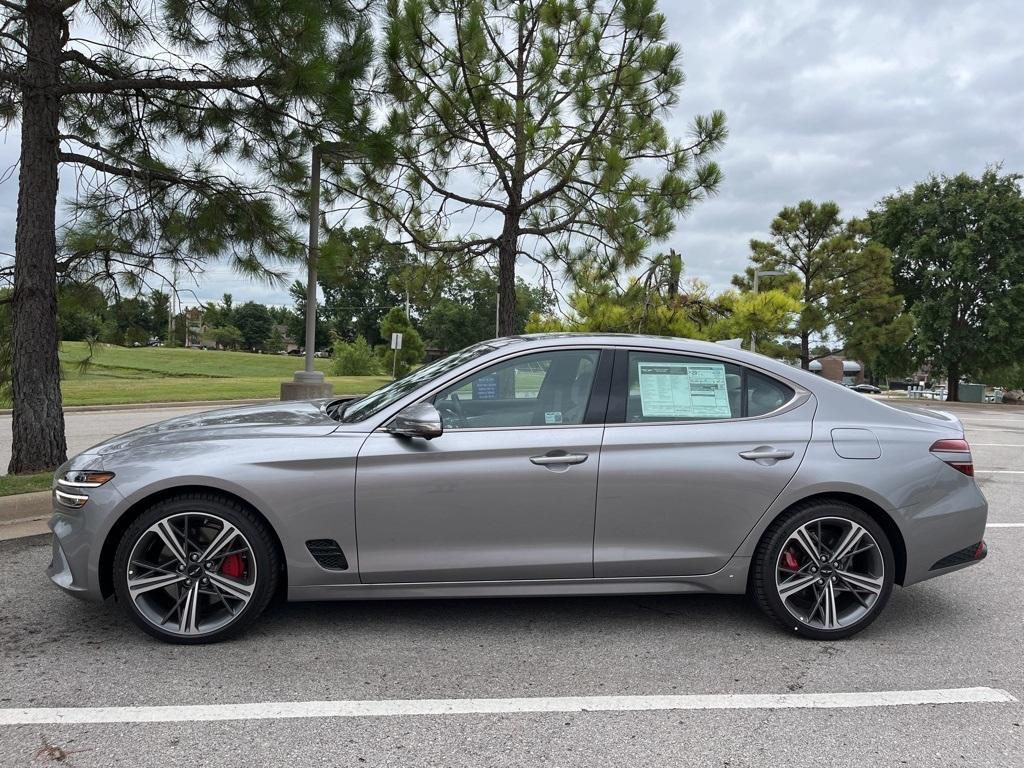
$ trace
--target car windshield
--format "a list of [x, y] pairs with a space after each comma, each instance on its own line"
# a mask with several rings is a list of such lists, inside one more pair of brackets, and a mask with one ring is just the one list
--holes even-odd
[[510, 339], [497, 339], [477, 344], [417, 369], [404, 377], [384, 386], [364, 397], [349, 404], [337, 416], [339, 421], [346, 423], [362, 421], [372, 416], [419, 387], [426, 385], [463, 364], [497, 349], [505, 344], [509, 343]]

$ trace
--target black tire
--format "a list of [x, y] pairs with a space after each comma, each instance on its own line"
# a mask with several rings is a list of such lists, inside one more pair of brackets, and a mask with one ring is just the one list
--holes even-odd
[[[147, 633], [166, 642], [180, 644], [203, 644], [219, 642], [240, 634], [261, 615], [277, 591], [281, 562], [275, 542], [265, 522], [250, 508], [234, 500], [211, 493], [185, 493], [161, 500], [142, 513], [128, 528], [119, 541], [113, 562], [113, 581], [115, 597], [132, 620]], [[244, 539], [255, 563], [251, 595], [236, 615], [230, 615], [226, 624], [208, 632], [199, 631], [187, 635], [163, 629], [146, 616], [131, 597], [128, 584], [128, 570], [129, 558], [137, 544], [150, 528], [162, 520], [186, 513], [201, 518], [205, 515], [228, 522], [235, 527]]]
[[[881, 526], [867, 513], [852, 504], [838, 500], [820, 500], [795, 505], [773, 522], [762, 536], [752, 562], [750, 585], [751, 595], [761, 610], [787, 628], [804, 637], [819, 640], [833, 640], [848, 637], [864, 629], [882, 612], [889, 598], [894, 583], [895, 561], [891, 543]], [[802, 525], [812, 523], [811, 529], [821, 519], [827, 527], [830, 521], [841, 520], [861, 526], [877, 544], [877, 553], [872, 549], [869, 554], [882, 569], [880, 590], [873, 599], [868, 593], [861, 593], [860, 604], [853, 605], [854, 592], [849, 591], [843, 596], [851, 607], [851, 620], [833, 629], [807, 622], [807, 616], [799, 616], [788, 608], [781, 595], [777, 575], [783, 561], [783, 549]], [[815, 614], [810, 617], [818, 623], [824, 623], [823, 619], [818, 621]], [[809, 590], [817, 590], [816, 585], [810, 585]], [[823, 567], [819, 575], [826, 575]], [[842, 580], [841, 576], [831, 577]]]

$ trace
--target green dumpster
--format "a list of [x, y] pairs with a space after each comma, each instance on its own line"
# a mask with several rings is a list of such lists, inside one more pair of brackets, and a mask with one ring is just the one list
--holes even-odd
[[959, 387], [959, 397], [960, 401], [965, 402], [981, 403], [984, 401], [985, 385], [981, 384], [967, 383], [961, 383]]

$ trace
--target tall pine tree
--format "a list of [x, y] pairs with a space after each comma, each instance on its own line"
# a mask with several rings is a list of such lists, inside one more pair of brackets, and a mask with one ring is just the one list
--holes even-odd
[[533, 259], [547, 268], [590, 268], [594, 262], [608, 262], [618, 269], [634, 267], [647, 245], [670, 234], [676, 217], [718, 187], [722, 173], [710, 158], [727, 135], [722, 112], [696, 118], [685, 139], [670, 137], [663, 120], [677, 104], [683, 80], [678, 46], [665, 40], [665, 21], [654, 0], [388, 0], [383, 68], [385, 131], [394, 141], [394, 152], [381, 163], [350, 162], [340, 189], [362, 201], [371, 219], [398, 232], [418, 250], [461, 265], [478, 259], [496, 263], [499, 284], [501, 333], [512, 333], [517, 319], [515, 276], [518, 259]]
[[[225, 257], [240, 274], [275, 277], [285, 261], [304, 255], [290, 223], [302, 215], [310, 144], [327, 139], [359, 143], [359, 125], [369, 118], [356, 86], [372, 59], [372, 44], [365, 9], [337, 0], [0, 0], [0, 116], [6, 124], [20, 123], [21, 147], [16, 244], [13, 272], [13, 448], [9, 472], [37, 471], [61, 464], [66, 454], [57, 354], [56, 281], [79, 276], [124, 287], [157, 286], [174, 266], [179, 273], [200, 270], [206, 261]], [[73, 170], [68, 229], [57, 231], [58, 176], [62, 165]]]

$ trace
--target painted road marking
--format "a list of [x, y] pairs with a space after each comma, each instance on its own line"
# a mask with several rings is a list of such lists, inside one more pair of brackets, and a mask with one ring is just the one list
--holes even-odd
[[1024, 474], [1024, 470], [995, 470], [975, 469], [974, 473], [999, 474]]
[[985, 687], [859, 692], [780, 694], [725, 694], [695, 695], [564, 697], [542, 698], [452, 699], [276, 702], [215, 705], [0, 709], [0, 725], [125, 723], [130, 722], [180, 722], [281, 719], [534, 713], [557, 712], [753, 709], [821, 709], [943, 704], [1008, 703], [1018, 701], [1006, 691]]
[[986, 528], [1007, 528], [1024, 527], [1024, 523], [987, 523]]

